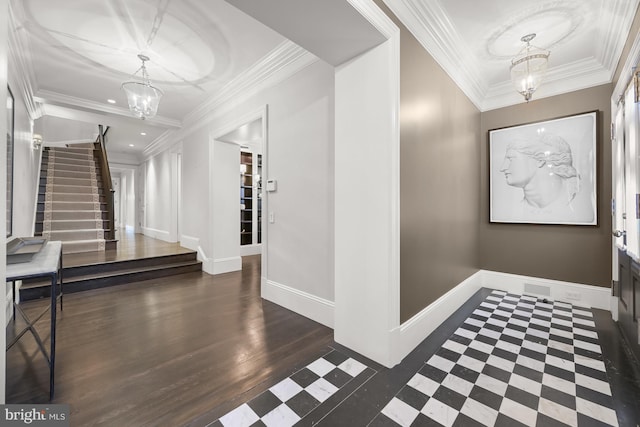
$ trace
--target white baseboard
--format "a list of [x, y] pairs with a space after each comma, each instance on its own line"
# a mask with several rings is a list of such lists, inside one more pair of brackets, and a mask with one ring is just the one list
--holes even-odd
[[612, 319], [617, 322], [619, 318], [619, 313], [618, 302], [619, 298], [615, 296], [611, 296], [611, 304], [610, 308]]
[[199, 246], [200, 239], [195, 237], [185, 235], [181, 235], [180, 238], [180, 245], [188, 249], [195, 251], [197, 251]]
[[400, 363], [404, 358], [482, 287], [482, 272], [480, 270], [462, 282], [391, 332], [392, 354], [392, 359], [394, 364]]
[[267, 279], [263, 277], [261, 281], [261, 297], [297, 313], [330, 328], [334, 328], [334, 302], [319, 297]]
[[611, 289], [607, 287], [600, 287], [596, 286], [520, 275], [482, 270], [482, 286], [488, 288], [502, 290], [516, 294], [521, 294], [525, 293], [537, 296], [546, 297], [552, 300], [566, 302], [578, 306], [601, 309], [611, 311]]
[[168, 231], [160, 230], [146, 227], [142, 227], [142, 233], [146, 236], [172, 243], [176, 240], [172, 240]]
[[262, 248], [261, 244], [253, 244], [251, 245], [241, 245], [240, 248], [240, 255], [243, 256], [258, 255], [262, 253]]
[[[503, 290], [515, 294], [530, 294], [585, 307], [596, 308], [611, 311], [614, 316], [614, 306], [617, 316], [617, 298], [611, 296], [610, 288], [581, 284], [484, 270], [480, 270], [456, 286], [403, 324], [391, 331], [390, 340], [392, 347], [392, 360], [396, 365], [413, 350], [476, 292], [483, 287], [491, 289]], [[539, 293], [531, 291], [532, 288]]]
[[213, 275], [225, 273], [242, 270], [242, 260], [240, 256], [236, 257], [223, 258], [215, 259], [207, 259], [207, 262], [203, 261], [203, 265], [207, 266], [204, 268], [205, 272]]

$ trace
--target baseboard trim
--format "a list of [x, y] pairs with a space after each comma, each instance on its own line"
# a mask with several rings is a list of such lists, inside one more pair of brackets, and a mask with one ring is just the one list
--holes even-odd
[[[515, 294], [530, 294], [585, 307], [595, 308], [610, 311], [612, 315], [617, 315], [617, 298], [611, 296], [611, 290], [608, 288], [569, 282], [484, 270], [479, 270], [456, 286], [404, 323], [390, 332], [390, 338], [393, 365], [399, 363], [450, 316], [481, 288], [502, 290]], [[539, 290], [548, 290], [547, 294], [537, 294], [528, 290], [532, 288]]]
[[209, 259], [207, 264], [211, 266], [211, 272], [204, 270], [208, 273], [214, 275], [243, 270], [242, 269], [242, 260], [240, 256], [236, 256], [238, 257], [220, 258], [211, 260]]
[[185, 235], [181, 235], [180, 238], [180, 245], [188, 249], [195, 251], [197, 251], [199, 246], [200, 239], [195, 237]]
[[482, 272], [478, 271], [466, 279], [398, 327], [391, 331], [392, 355], [393, 365], [399, 363], [450, 316], [458, 309], [481, 288], [482, 276]]
[[261, 297], [272, 302], [328, 327], [333, 329], [334, 325], [334, 302], [313, 295], [267, 279], [262, 277]]
[[250, 245], [241, 245], [240, 248], [240, 254], [241, 256], [245, 256], [258, 255], [262, 253], [262, 248], [261, 244], [254, 244]]
[[175, 242], [175, 240], [171, 240], [170, 233], [167, 231], [150, 228], [146, 227], [142, 227], [142, 231], [144, 235], [150, 237], [154, 238], [168, 242], [173, 243]]
[[[552, 300], [570, 303], [574, 305], [611, 311], [611, 290], [610, 288], [556, 280], [506, 273], [483, 270], [481, 272], [482, 281], [481, 285], [486, 288], [502, 290], [516, 294], [529, 294], [548, 298]], [[531, 288], [543, 290], [548, 290], [545, 293], [537, 292]]]

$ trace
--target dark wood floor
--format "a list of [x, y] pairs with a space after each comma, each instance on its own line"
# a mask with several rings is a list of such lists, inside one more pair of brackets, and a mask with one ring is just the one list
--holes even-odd
[[[71, 426], [181, 426], [252, 388], [258, 388], [270, 379], [288, 375], [296, 365], [310, 361], [333, 342], [331, 330], [260, 298], [260, 256], [243, 257], [243, 271], [213, 276], [202, 273], [193, 273], [85, 292], [65, 295], [64, 312], [59, 312], [55, 402], [71, 405]], [[48, 398], [48, 369], [31, 336], [26, 336], [7, 353], [7, 403], [46, 403]], [[48, 302], [40, 300], [23, 303], [26, 313], [33, 313]], [[48, 341], [48, 325], [45, 319], [39, 329], [44, 339]]]
[[117, 235], [118, 240], [117, 249], [97, 252], [92, 252], [65, 254], [63, 258], [63, 263], [65, 267], [73, 267], [77, 266], [116, 261], [123, 261], [135, 259], [192, 252], [191, 250], [181, 247], [179, 243], [172, 243], [166, 242], [130, 232]]

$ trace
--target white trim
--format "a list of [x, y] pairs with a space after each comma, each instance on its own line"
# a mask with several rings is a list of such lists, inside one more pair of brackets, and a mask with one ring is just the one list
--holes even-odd
[[[601, 309], [611, 311], [612, 317], [617, 315], [617, 298], [610, 296], [610, 288], [505, 273], [481, 270], [466, 279], [432, 303], [392, 332], [391, 340], [394, 364], [399, 363], [450, 316], [481, 288], [496, 289], [519, 295], [524, 294], [525, 284], [548, 287], [550, 295], [539, 295], [551, 300], [564, 301], [579, 306]], [[580, 294], [580, 300], [566, 299], [567, 293]]]
[[174, 240], [170, 240], [170, 234], [168, 231], [156, 229], [151, 228], [142, 226], [142, 233], [146, 236], [172, 243], [177, 242]]
[[187, 115], [184, 120], [182, 128], [173, 132], [168, 132], [157, 138], [145, 147], [143, 154], [146, 159], [165, 150], [168, 146], [216, 120], [222, 118], [255, 94], [287, 79], [315, 62], [320, 61], [317, 57], [290, 41], [286, 41], [221, 89], [216, 95]]
[[258, 255], [262, 253], [262, 245], [260, 244], [253, 244], [249, 245], [241, 245], [240, 248], [240, 254], [241, 256], [245, 256]]
[[629, 83], [629, 79], [633, 76], [634, 70], [640, 61], [640, 32], [638, 32], [635, 38], [622, 69], [615, 87], [612, 93], [612, 105], [617, 104], [619, 100], [623, 95]]
[[[40, 89], [35, 93], [34, 100], [42, 104], [62, 106], [69, 106], [81, 109], [89, 110], [99, 114], [105, 114], [113, 116], [121, 116], [130, 119], [138, 120], [133, 117], [129, 109], [108, 104], [93, 101], [43, 89]], [[150, 125], [168, 128], [181, 128], [181, 121], [162, 116], [155, 116], [144, 120], [145, 125]]]
[[420, 2], [409, 0], [382, 0], [400, 20], [423, 47], [443, 69], [480, 111], [487, 89], [486, 85], [479, 77], [478, 68], [472, 59], [475, 55], [463, 48], [465, 45], [448, 18], [446, 13], [438, 1], [428, 1]]
[[478, 271], [419, 312], [392, 332], [391, 342], [392, 342], [393, 359], [395, 364], [399, 363], [414, 349], [481, 288], [482, 276], [482, 272]]
[[616, 296], [611, 296], [610, 308], [611, 314], [612, 319], [617, 322], [619, 318], [619, 305], [618, 307], [619, 298]]
[[213, 274], [212, 260], [208, 258], [204, 250], [200, 245], [200, 239], [195, 237], [185, 235], [181, 235], [180, 240], [180, 245], [183, 247], [197, 252], [197, 259], [203, 263], [203, 269], [206, 273]]
[[211, 275], [220, 274], [242, 270], [242, 259], [239, 255], [238, 257], [220, 258], [221, 259], [208, 260], [207, 265], [207, 269], [211, 268], [211, 271], [204, 270]]
[[262, 279], [261, 296], [265, 299], [297, 313], [330, 328], [334, 327], [334, 303], [330, 301], [285, 285], [269, 280]]
[[[476, 55], [469, 51], [467, 45], [451, 22], [447, 13], [442, 5], [443, 1], [391, 0], [382, 0], [392, 11], [477, 108], [482, 112], [523, 102], [522, 97], [513, 90], [509, 81], [490, 86], [480, 78], [477, 70], [482, 68], [482, 64], [478, 62]], [[590, 63], [587, 68], [576, 68], [576, 63], [550, 69], [543, 85], [534, 97], [538, 99], [583, 89], [608, 83], [612, 80], [632, 22], [637, 5], [637, 0], [631, 1], [615, 0], [615, 10], [608, 14], [610, 18], [603, 28], [616, 29], [620, 28], [624, 31], [609, 31], [605, 33], [595, 57], [584, 60]], [[578, 69], [577, 79], [572, 73]], [[508, 87], [511, 93], [503, 92]], [[617, 90], [613, 93], [621, 93]]]
[[602, 287], [577, 283], [498, 272], [482, 270], [482, 279], [481, 286], [486, 288], [502, 290], [519, 295], [524, 294], [526, 285], [542, 286], [549, 289], [549, 295], [537, 294], [529, 291], [525, 293], [546, 297], [556, 301], [563, 301], [578, 306], [602, 309], [602, 310], [611, 311], [611, 289], [607, 287]]
[[[9, 66], [15, 73], [11, 73], [12, 77], [17, 81], [18, 87], [25, 103], [29, 118], [33, 120], [40, 117], [41, 113], [39, 105], [34, 101], [34, 90], [37, 80], [35, 76], [27, 32], [22, 29], [17, 29], [15, 26], [19, 21], [16, 16], [15, 8], [23, 8], [22, 2], [13, 3], [9, 1], [9, 21], [8, 44]], [[14, 88], [14, 94], [18, 93]]]
[[200, 239], [198, 238], [186, 235], [185, 236], [184, 234], [180, 236], [180, 244], [181, 246], [194, 251], [198, 250]]

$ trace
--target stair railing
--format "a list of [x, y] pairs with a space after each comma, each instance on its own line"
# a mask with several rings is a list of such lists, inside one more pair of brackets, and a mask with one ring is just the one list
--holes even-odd
[[114, 195], [115, 191], [113, 187], [107, 156], [105, 138], [108, 128], [103, 133], [103, 126], [99, 125], [99, 131], [97, 143], [98, 147], [97, 153], [102, 175], [103, 186], [105, 190], [105, 194], [107, 206], [107, 217], [109, 230], [105, 237], [106, 240], [115, 240], [115, 218]]

